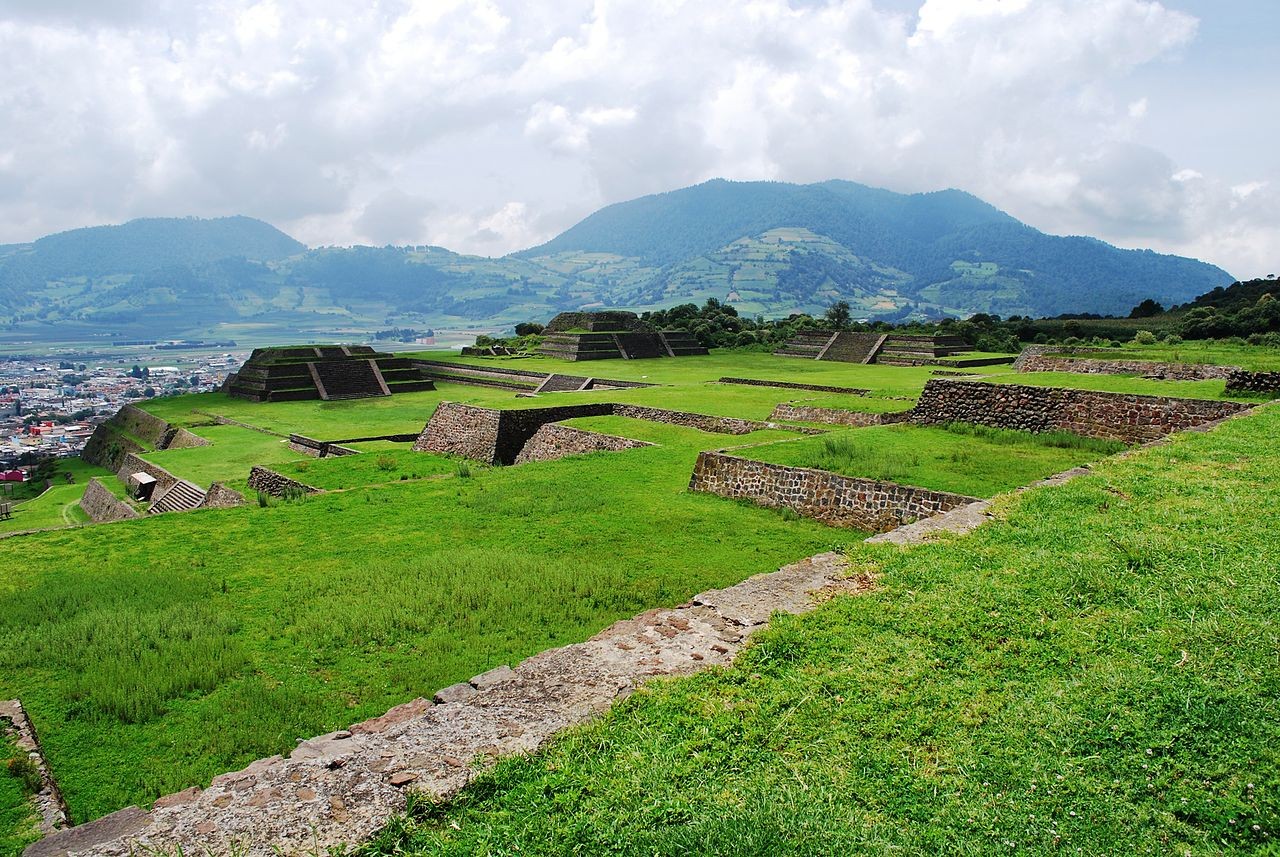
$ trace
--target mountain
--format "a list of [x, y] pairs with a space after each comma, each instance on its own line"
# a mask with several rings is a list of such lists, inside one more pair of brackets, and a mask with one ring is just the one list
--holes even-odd
[[716, 180], [603, 208], [543, 245], [497, 259], [468, 256], [431, 246], [310, 249], [266, 223], [246, 217], [134, 220], [126, 224], [73, 230], [25, 244], [0, 245], [0, 342], [82, 341], [92, 337], [158, 338], [246, 338], [349, 337], [386, 327], [504, 327], [523, 320], [542, 320], [562, 310], [599, 307], [652, 309], [715, 298], [733, 303], [744, 314], [819, 313], [835, 300], [847, 300], [859, 317], [908, 318], [945, 314], [1055, 315], [1065, 312], [1123, 313], [1147, 297], [1171, 306], [1233, 281], [1222, 269], [1191, 259], [1116, 248], [1091, 238], [1048, 236], [969, 194], [954, 190], [906, 195], [838, 180], [806, 185]]

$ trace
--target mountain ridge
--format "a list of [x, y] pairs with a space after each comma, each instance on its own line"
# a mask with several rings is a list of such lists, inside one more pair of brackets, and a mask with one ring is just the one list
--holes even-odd
[[895, 319], [973, 314], [1056, 315], [1065, 312], [1124, 313], [1147, 297], [1172, 306], [1234, 281], [1226, 271], [1198, 260], [1118, 248], [1092, 237], [1046, 235], [966, 191], [951, 189], [906, 195], [838, 179], [806, 185], [718, 180], [605, 206], [543, 244], [495, 258], [469, 256], [438, 247], [308, 247], [270, 224], [250, 217], [136, 219], [123, 224], [68, 230], [24, 244], [0, 245], [0, 340], [25, 333], [46, 338], [50, 325], [94, 335], [234, 337], [242, 329], [279, 331], [281, 337], [394, 327], [500, 327], [583, 308], [653, 309], [711, 298], [733, 302], [743, 313], [771, 316], [820, 312], [836, 300], [848, 300], [858, 317]]

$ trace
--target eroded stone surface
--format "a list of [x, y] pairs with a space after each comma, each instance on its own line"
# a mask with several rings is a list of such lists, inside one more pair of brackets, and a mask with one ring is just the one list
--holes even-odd
[[40, 841], [27, 850], [27, 857], [50, 855], [125, 855], [150, 848], [170, 852], [254, 855], [314, 853], [368, 838], [405, 807], [407, 792], [417, 790], [437, 798], [450, 797], [470, 781], [478, 767], [501, 755], [532, 752], [565, 728], [589, 720], [652, 677], [679, 675], [730, 662], [773, 612], [802, 613], [833, 590], [854, 591], [867, 585], [865, 578], [849, 580], [843, 556], [828, 552], [727, 588], [700, 594], [682, 607], [652, 610], [612, 625], [585, 642], [543, 652], [512, 667], [500, 667], [438, 693], [438, 705], [421, 698], [392, 709], [382, 716], [299, 743], [289, 758], [271, 757], [215, 779], [207, 789], [191, 789], [158, 800], [150, 813], [133, 808]]

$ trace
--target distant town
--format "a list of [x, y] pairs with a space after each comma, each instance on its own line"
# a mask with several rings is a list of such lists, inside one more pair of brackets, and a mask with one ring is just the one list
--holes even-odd
[[247, 356], [247, 351], [218, 351], [210, 353], [165, 353], [161, 343], [135, 343], [152, 348], [132, 350], [127, 356], [87, 355], [61, 359], [54, 357], [0, 357], [0, 476], [7, 482], [25, 481], [43, 460], [78, 455], [98, 424], [117, 412], [123, 404], [160, 396], [216, 390]]

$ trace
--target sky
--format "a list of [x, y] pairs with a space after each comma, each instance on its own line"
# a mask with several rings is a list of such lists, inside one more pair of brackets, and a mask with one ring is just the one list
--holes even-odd
[[966, 189], [1047, 233], [1092, 235], [1117, 244], [1205, 258], [1242, 279], [1280, 272], [1280, 84], [1273, 43], [1280, 30], [1280, 4], [1272, 0], [696, 0], [560, 0], [556, 2], [259, 0], [0, 0], [0, 243], [28, 241], [50, 232], [141, 217], [244, 214], [267, 220], [310, 245], [433, 244], [464, 252], [497, 256], [545, 241], [601, 206], [716, 178], [804, 182], [846, 178], [900, 192]]

